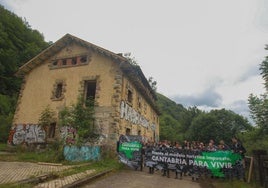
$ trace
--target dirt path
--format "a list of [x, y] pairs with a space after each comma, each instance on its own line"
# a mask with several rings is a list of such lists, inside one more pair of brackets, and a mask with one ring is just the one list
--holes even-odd
[[183, 177], [183, 179], [175, 179], [175, 173], [171, 173], [170, 178], [165, 177], [164, 178], [158, 170], [155, 174], [149, 174], [147, 168], [143, 171], [123, 170], [119, 172], [110, 175], [97, 180], [96, 181], [84, 186], [84, 188], [100, 188], [98, 187], [107, 188], [144, 188], [161, 188], [165, 187], [172, 188], [182, 187], [193, 188], [201, 188], [199, 182], [192, 181], [191, 177], [187, 176]]

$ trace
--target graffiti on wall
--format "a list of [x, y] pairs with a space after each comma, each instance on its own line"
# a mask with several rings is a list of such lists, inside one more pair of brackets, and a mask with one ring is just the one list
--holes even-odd
[[60, 132], [61, 138], [64, 140], [65, 144], [75, 144], [77, 140], [77, 131], [74, 127], [68, 126], [63, 126], [62, 128], [61, 126]]
[[127, 102], [121, 101], [120, 112], [120, 117], [125, 119], [125, 120], [129, 121], [134, 124], [141, 125], [146, 128], [151, 127], [152, 131], [153, 130], [155, 129], [155, 125], [153, 123], [150, 127], [150, 124], [148, 120], [142, 115], [133, 108], [126, 103]]
[[100, 146], [80, 146], [82, 147], [74, 146], [75, 145], [70, 146], [66, 145], [65, 147], [64, 145], [64, 156], [65, 160], [72, 161], [80, 161], [78, 162], [84, 161], [95, 160], [99, 160], [100, 158]]
[[15, 124], [11, 129], [9, 134], [8, 143], [14, 145], [22, 144], [24, 143], [28, 144], [35, 143], [43, 143], [45, 142], [46, 134], [44, 129], [40, 126], [36, 124]]

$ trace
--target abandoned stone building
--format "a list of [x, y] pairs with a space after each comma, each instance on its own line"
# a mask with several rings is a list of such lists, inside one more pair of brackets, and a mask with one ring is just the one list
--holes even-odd
[[95, 100], [95, 125], [101, 128], [102, 144], [115, 144], [120, 135], [128, 133], [135, 135], [140, 135], [145, 139], [157, 141], [159, 137], [159, 112], [156, 105], [156, 95], [139, 66], [130, 63], [127, 58], [107, 50], [69, 34], [67, 34], [19, 68], [16, 75], [23, 78], [23, 82], [20, 93], [11, 131], [9, 137], [9, 143], [15, 144], [44, 142], [48, 138], [52, 140], [60, 137], [64, 129], [58, 125], [58, 120], [52, 123], [47, 133], [38, 125], [38, 121], [43, 110], [48, 106], [57, 113], [64, 107], [77, 102], [79, 94], [86, 98], [91, 97]]

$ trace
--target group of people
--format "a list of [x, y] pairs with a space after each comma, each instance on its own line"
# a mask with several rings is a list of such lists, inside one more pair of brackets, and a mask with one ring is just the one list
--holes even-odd
[[[143, 144], [142, 155], [147, 156], [149, 155], [145, 153], [147, 152], [151, 153], [150, 148], [159, 148], [156, 150], [160, 151], [169, 150], [171, 149], [183, 151], [187, 153], [192, 153], [194, 152], [199, 153], [203, 151], [209, 152], [220, 151], [231, 151], [234, 153], [238, 153], [240, 154], [242, 158], [241, 163], [241, 167], [238, 168], [245, 168], [245, 163], [244, 159], [246, 151], [246, 150], [241, 142], [242, 141], [239, 141], [237, 137], [234, 137], [230, 140], [232, 140], [232, 144], [228, 145], [222, 140], [219, 141], [217, 145], [213, 139], [212, 139], [206, 144], [202, 143], [204, 142], [194, 141], [190, 142], [186, 140], [181, 144], [179, 142], [175, 142], [173, 143], [166, 140], [158, 142], [157, 144], [153, 142], [150, 142]], [[149, 161], [144, 163], [145, 166], [149, 168], [149, 173], [154, 173], [154, 169], [160, 168], [163, 173], [162, 176], [168, 176], [169, 178], [169, 174], [170, 168], [168, 164], [159, 165], [157, 165], [149, 159]], [[177, 165], [177, 167], [174, 167], [173, 171], [177, 172], [176, 173], [176, 177], [178, 177], [178, 172], [182, 175], [183, 171], [185, 174], [187, 170], [185, 166], [181, 165]], [[239, 175], [243, 178], [244, 175]], [[200, 168], [198, 173], [200, 174]], [[190, 169], [193, 170], [193, 168]], [[171, 169], [173, 168], [172, 166]], [[189, 168], [188, 171], [189, 173]], [[234, 170], [233, 168], [232, 171]], [[194, 177], [193, 175], [192, 178]]]
[[206, 144], [203, 143], [205, 142], [197, 141], [193, 141], [191, 142], [186, 140], [181, 144], [178, 142], [171, 142], [166, 140], [162, 141], [160, 141], [157, 143], [151, 142], [147, 142], [143, 144], [144, 146], [144, 148], [152, 146], [157, 147], [170, 147], [180, 149], [192, 150], [205, 151], [210, 151], [227, 150], [231, 150], [236, 153], [239, 153], [244, 157], [246, 150], [241, 141], [236, 137], [232, 137], [231, 142], [232, 140], [232, 144], [231, 145], [227, 145], [224, 140], [220, 140], [218, 144], [217, 145], [213, 139], [210, 139], [208, 143]]

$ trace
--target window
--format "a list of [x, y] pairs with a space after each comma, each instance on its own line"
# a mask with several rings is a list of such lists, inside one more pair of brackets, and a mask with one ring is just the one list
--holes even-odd
[[63, 66], [67, 65], [67, 60], [65, 59], [62, 60], [62, 64]]
[[85, 81], [85, 99], [86, 101], [95, 100], [96, 88], [96, 81], [94, 80], [90, 81]]
[[87, 65], [91, 60], [91, 55], [89, 54], [85, 55], [85, 54], [83, 55], [74, 56], [66, 57], [66, 56], [61, 58], [53, 59], [50, 64], [50, 69], [63, 68], [76, 66]]
[[142, 100], [140, 96], [138, 98], [138, 108], [141, 109], [142, 107]]
[[62, 97], [63, 91], [63, 83], [58, 83], [56, 87], [55, 98], [59, 99], [60, 98]]
[[64, 92], [66, 91], [65, 87], [66, 89], [66, 84], [64, 80], [58, 79], [60, 80], [56, 80], [53, 86], [52, 94], [51, 99], [54, 101], [58, 101], [63, 99], [64, 97]]
[[57, 61], [53, 61], [52, 64], [53, 66], [57, 66], [58, 65], [58, 61], [56, 60]]
[[77, 63], [77, 59], [76, 58], [72, 58], [72, 65], [76, 65]]
[[127, 97], [127, 101], [132, 104], [133, 98], [133, 94], [131, 90], [128, 90]]
[[80, 62], [83, 64], [87, 62], [87, 56], [83, 56], [80, 58]]
[[48, 136], [47, 134], [48, 138], [54, 138], [55, 136], [56, 123], [51, 123], [49, 127], [48, 128]]
[[126, 128], [126, 135], [130, 135], [131, 130], [129, 129], [131, 128]]

